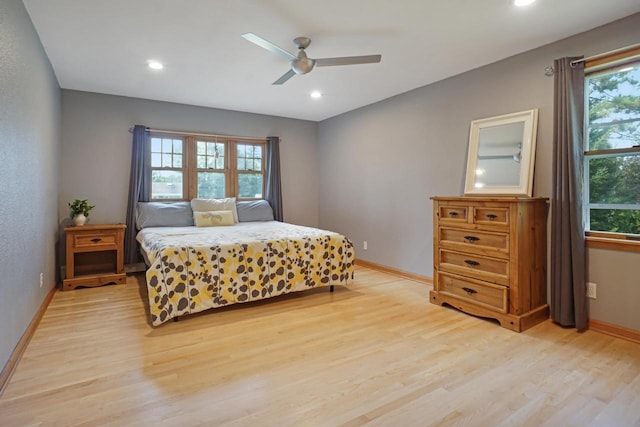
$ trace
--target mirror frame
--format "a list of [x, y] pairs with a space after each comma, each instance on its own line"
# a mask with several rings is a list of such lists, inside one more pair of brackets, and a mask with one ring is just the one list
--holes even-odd
[[[537, 131], [538, 109], [533, 109], [520, 112], [482, 119], [472, 121], [470, 133], [464, 195], [510, 195], [531, 197], [532, 193]], [[486, 186], [478, 188], [475, 187], [480, 137], [480, 131], [484, 128], [516, 123], [524, 122], [521, 151], [520, 186]]]

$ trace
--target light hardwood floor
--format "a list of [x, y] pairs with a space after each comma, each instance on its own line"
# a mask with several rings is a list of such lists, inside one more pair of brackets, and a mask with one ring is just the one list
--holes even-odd
[[548, 321], [520, 334], [499, 327], [496, 323], [428, 303], [428, 285], [360, 267], [353, 285], [347, 288], [337, 287], [333, 295], [325, 288], [266, 301], [210, 311], [154, 328], [148, 324], [142, 275], [128, 277], [128, 284], [56, 293], [0, 402], [0, 426], [52, 425], [175, 426], [288, 426], [388, 425], [393, 426], [465, 425], [470, 426], [640, 426], [640, 345], [590, 331], [580, 334], [571, 329], [563, 329]]

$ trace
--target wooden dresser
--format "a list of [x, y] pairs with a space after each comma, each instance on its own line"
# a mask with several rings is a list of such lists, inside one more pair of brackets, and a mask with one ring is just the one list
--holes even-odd
[[124, 256], [123, 252], [124, 232], [126, 225], [121, 224], [106, 225], [90, 225], [70, 227], [65, 227], [66, 237], [66, 277], [63, 282], [62, 290], [70, 290], [80, 286], [92, 287], [99, 286], [109, 283], [115, 283], [122, 284], [126, 282], [126, 275], [124, 271]]
[[503, 327], [520, 332], [548, 318], [550, 309], [547, 303], [546, 240], [547, 198], [487, 197], [432, 197], [434, 205], [434, 286], [430, 294], [430, 302], [441, 305], [445, 303], [469, 314], [497, 319]]

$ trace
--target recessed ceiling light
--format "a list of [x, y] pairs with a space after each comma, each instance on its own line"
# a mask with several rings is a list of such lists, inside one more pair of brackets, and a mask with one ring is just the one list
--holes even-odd
[[515, 6], [522, 7], [529, 5], [535, 2], [535, 0], [513, 0], [513, 3]]
[[149, 68], [156, 70], [160, 70], [164, 68], [163, 64], [157, 61], [153, 60], [148, 60], [150, 61], [147, 61]]
[[310, 93], [311, 98], [317, 99], [322, 97], [322, 93], [320, 91], [316, 90]]

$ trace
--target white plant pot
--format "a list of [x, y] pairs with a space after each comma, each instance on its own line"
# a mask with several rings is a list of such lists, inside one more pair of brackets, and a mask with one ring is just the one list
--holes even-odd
[[79, 214], [75, 216], [73, 220], [76, 226], [81, 226], [85, 225], [87, 219], [84, 214]]

